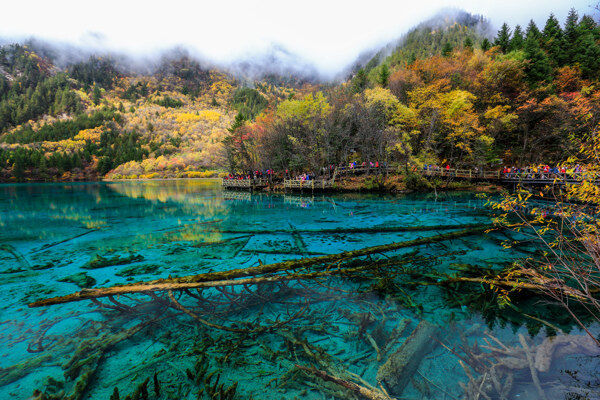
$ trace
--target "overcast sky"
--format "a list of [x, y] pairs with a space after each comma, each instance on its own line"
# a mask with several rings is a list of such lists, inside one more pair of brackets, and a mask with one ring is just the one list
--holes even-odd
[[149, 55], [174, 46], [186, 47], [204, 57], [220, 62], [268, 48], [270, 44], [277, 43], [312, 62], [325, 74], [333, 74], [354, 61], [360, 52], [396, 38], [445, 7], [460, 8], [472, 13], [485, 15], [496, 27], [506, 20], [512, 27], [516, 24], [526, 25], [532, 17], [542, 27], [549, 13], [553, 12], [562, 24], [571, 6], [575, 7], [580, 15], [592, 13], [593, 0], [574, 0], [570, 1], [550, 0], [467, 0], [463, 1], [441, 0], [360, 0], [210, 0], [175, 0], [156, 2], [152, 0], [108, 0], [98, 1], [76, 0], [6, 0], [0, 8], [0, 37], [7, 39], [34, 37], [46, 40], [57, 40], [90, 47], [105, 48], [121, 51], [134, 55]]

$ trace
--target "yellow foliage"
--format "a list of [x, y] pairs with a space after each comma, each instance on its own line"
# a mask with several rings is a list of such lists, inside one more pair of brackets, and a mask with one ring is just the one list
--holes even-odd
[[90, 140], [90, 141], [95, 143], [99, 142], [103, 131], [102, 127], [97, 127], [95, 128], [82, 130], [72, 139], [77, 140]]
[[204, 110], [199, 112], [199, 117], [214, 123], [219, 121], [222, 116], [219, 112], [211, 110]]
[[184, 113], [182, 114], [177, 114], [176, 119], [177, 123], [183, 124], [184, 123], [196, 122], [200, 120], [202, 118], [198, 115], [189, 113]]

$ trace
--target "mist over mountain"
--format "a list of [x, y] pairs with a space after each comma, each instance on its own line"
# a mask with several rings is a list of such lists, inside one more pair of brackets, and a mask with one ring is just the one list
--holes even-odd
[[[303, 168], [309, 160], [313, 165], [345, 162], [358, 151], [368, 158], [396, 157], [405, 161], [413, 157], [435, 163], [451, 157], [471, 166], [499, 159], [527, 159], [531, 153], [524, 150], [536, 142], [529, 139], [520, 147], [513, 149], [513, 144], [532, 134], [547, 145], [548, 157], [559, 156], [561, 143], [552, 140], [574, 131], [567, 122], [579, 120], [575, 104], [595, 100], [582, 89], [595, 87], [600, 69], [600, 31], [594, 18], [572, 9], [563, 23], [552, 13], [543, 26], [530, 23], [527, 28], [505, 25], [497, 32], [485, 17], [450, 8], [393, 39], [373, 45], [337, 76], [284, 40], [249, 48], [232, 58], [211, 57], [190, 46], [157, 47], [151, 52], [115, 50], [102, 45], [102, 36], [88, 35], [90, 46], [33, 38], [0, 47], [0, 180], [90, 180], [105, 176], [134, 177], [199, 177], [219, 169], [254, 170], [260, 161], [265, 168]], [[540, 117], [527, 114], [528, 106], [547, 98], [539, 106]], [[329, 48], [329, 58], [335, 61], [343, 51], [341, 41], [339, 48]], [[326, 142], [327, 151], [317, 148]]]
[[463, 10], [449, 8], [441, 11], [431, 18], [419, 24], [398, 38], [383, 45], [372, 48], [362, 52], [357, 58], [342, 74], [346, 77], [351, 76], [363, 67], [368, 71], [379, 65], [394, 53], [418, 57], [428, 57], [439, 51], [444, 43], [450, 40], [449, 30], [457, 25], [465, 28], [463, 32], [454, 35], [454, 41], [470, 37], [478, 41], [484, 38], [492, 39], [496, 32], [490, 21], [481, 15], [474, 15]]
[[314, 83], [326, 81], [328, 78], [322, 75], [314, 65], [299, 55], [293, 53], [282, 45], [278, 44], [272, 44], [269, 48], [260, 53], [249, 54], [222, 66], [243, 82], [249, 83], [256, 80], [280, 80], [285, 84], [299, 85], [305, 83]]

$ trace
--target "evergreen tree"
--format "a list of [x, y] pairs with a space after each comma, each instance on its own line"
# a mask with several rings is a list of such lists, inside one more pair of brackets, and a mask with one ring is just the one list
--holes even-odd
[[508, 52], [511, 38], [511, 33], [509, 27], [506, 23], [504, 23], [498, 32], [497, 36], [494, 43], [495, 46], [499, 46], [504, 53]]
[[448, 57], [452, 54], [453, 48], [453, 47], [450, 42], [445, 42], [442, 49], [441, 53], [443, 57]]
[[25, 170], [24, 163], [23, 159], [20, 153], [15, 154], [15, 160], [12, 169], [12, 174], [16, 179], [18, 181], [22, 181], [23, 179]]
[[543, 48], [547, 53], [553, 65], [556, 67], [563, 66], [566, 58], [565, 49], [565, 45], [562, 30], [558, 21], [552, 13], [548, 18], [542, 34], [542, 44]]
[[522, 29], [520, 25], [516, 25], [509, 47], [510, 51], [521, 50], [524, 48], [525, 41], [524, 36]]
[[486, 38], [485, 37], [481, 43], [481, 48], [484, 52], [489, 50], [491, 48], [491, 44], [489, 40]]
[[381, 65], [381, 68], [378, 75], [378, 83], [383, 87], [387, 87], [390, 74], [389, 68], [387, 64], [385, 63]]
[[538, 41], [532, 34], [526, 39], [525, 46], [525, 55], [529, 62], [525, 69], [526, 74], [529, 82], [532, 86], [544, 81], [550, 81], [552, 70], [549, 59], [544, 51], [542, 50]]
[[230, 128], [228, 128], [228, 131], [231, 133], [235, 132], [236, 130], [244, 125], [246, 120], [245, 116], [242, 113], [238, 113], [235, 118], [234, 122]]
[[357, 71], [357, 72], [355, 76], [352, 81], [352, 88], [355, 93], [359, 93], [361, 92], [366, 88], [368, 79], [366, 71], [362, 68]]
[[470, 51], [473, 51], [473, 40], [469, 37], [468, 37], [464, 40], [463, 47], [466, 49]]
[[584, 16], [578, 26], [578, 38], [575, 47], [577, 52], [574, 57], [574, 62], [580, 64], [583, 78], [591, 79], [600, 77], [600, 45], [598, 44], [597, 33], [597, 27], [593, 19], [588, 16]]
[[541, 33], [533, 20], [530, 20], [530, 21], [526, 30], [526, 40], [532, 39], [539, 40], [541, 37]]
[[577, 53], [577, 45], [579, 38], [579, 32], [578, 25], [579, 17], [577, 12], [573, 7], [569, 13], [566, 20], [565, 24], [564, 33], [564, 37], [566, 56], [565, 62], [568, 64], [573, 64], [575, 57]]
[[92, 100], [95, 105], [97, 105], [100, 103], [101, 95], [101, 91], [99, 86], [98, 85], [94, 85], [93, 93], [92, 96]]
[[46, 180], [48, 179], [48, 169], [46, 157], [42, 154], [39, 164], [39, 174], [41, 179]]

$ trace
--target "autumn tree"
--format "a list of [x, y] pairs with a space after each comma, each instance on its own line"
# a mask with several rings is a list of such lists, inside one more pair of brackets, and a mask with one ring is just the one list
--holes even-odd
[[270, 135], [265, 136], [266, 146], [270, 146], [273, 150], [272, 154], [281, 155], [276, 158], [278, 166], [286, 169], [300, 171], [308, 169], [309, 172], [316, 172], [328, 162], [322, 144], [326, 142], [326, 123], [331, 107], [322, 92], [308, 94], [300, 99], [293, 99], [282, 102], [276, 110], [272, 128], [270, 130]]

